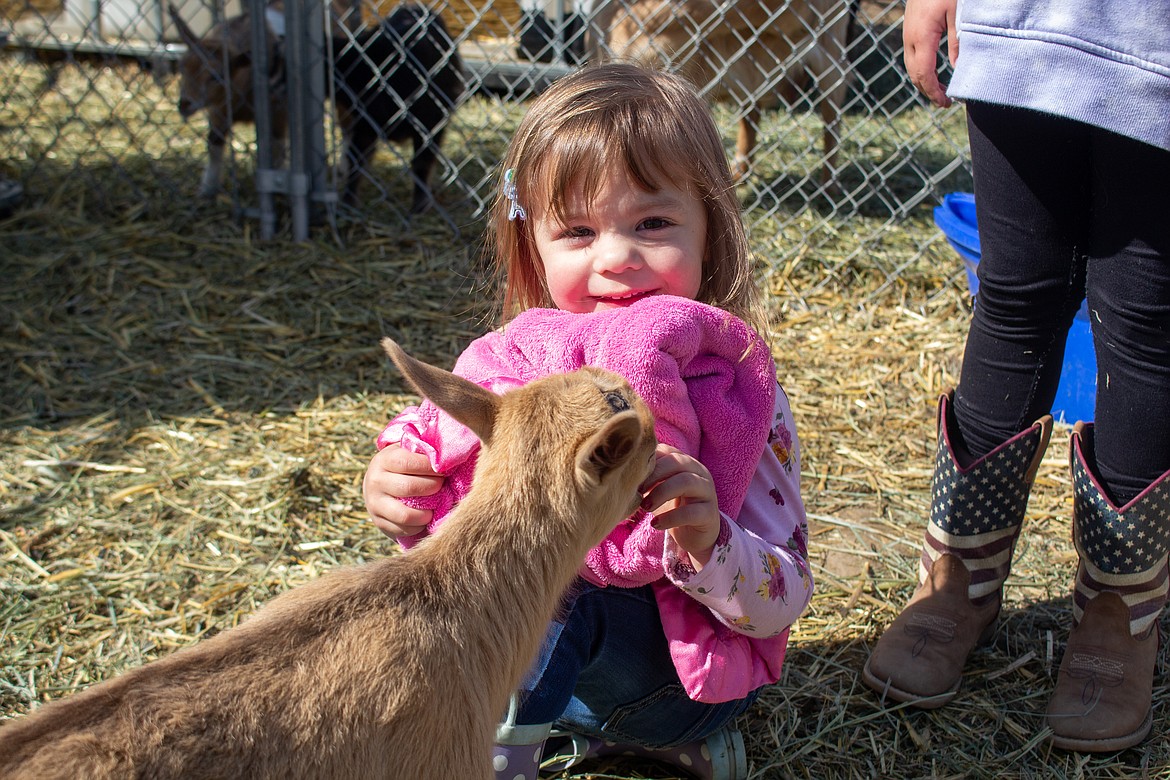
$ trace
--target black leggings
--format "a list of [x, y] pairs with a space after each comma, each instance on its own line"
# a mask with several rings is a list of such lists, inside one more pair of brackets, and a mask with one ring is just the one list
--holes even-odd
[[1095, 439], [1097, 472], [1111, 498], [1123, 505], [1170, 468], [1170, 152], [1085, 124], [1030, 111], [972, 102], [967, 107], [981, 249], [978, 297], [964, 355], [954, 408], [960, 436], [973, 456], [980, 457], [1051, 410], [1060, 375], [1067, 331], [1083, 298], [1087, 298], [1097, 360], [1098, 380], [1095, 415]]

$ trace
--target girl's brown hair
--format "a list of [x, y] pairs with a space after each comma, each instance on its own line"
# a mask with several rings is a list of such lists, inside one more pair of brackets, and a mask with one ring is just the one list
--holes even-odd
[[[513, 170], [517, 202], [532, 214], [537, 205], [561, 220], [570, 186], [581, 186], [587, 205], [594, 198], [606, 174], [622, 166], [646, 192], [656, 192], [665, 181], [694, 194], [702, 200], [707, 214], [707, 245], [697, 300], [726, 310], [759, 329], [761, 317], [746, 234], [723, 142], [706, 105], [683, 78], [625, 62], [590, 66], [558, 80], [531, 105], [511, 143], [501, 170]], [[542, 265], [535, 253], [531, 220], [509, 219], [512, 202], [504, 196], [502, 182], [488, 220], [495, 263], [504, 280], [502, 320], [506, 322], [526, 308], [554, 306], [546, 287]]]

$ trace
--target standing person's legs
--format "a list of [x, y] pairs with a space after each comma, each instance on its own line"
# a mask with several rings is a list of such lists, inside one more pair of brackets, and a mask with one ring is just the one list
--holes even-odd
[[1085, 264], [1090, 222], [1090, 135], [1088, 129], [1074, 122], [1026, 110], [972, 103], [968, 110], [981, 256], [978, 268], [979, 287], [955, 399], [957, 432], [972, 457], [981, 457], [1051, 410], [1060, 377], [1067, 331], [1085, 295]]
[[[922, 552], [918, 587], [909, 604], [882, 636], [866, 664], [862, 679], [885, 696], [924, 708], [941, 706], [957, 693], [966, 659], [977, 644], [991, 637], [1032, 483], [1051, 431], [1049, 412], [1059, 379], [1067, 330], [1084, 295], [1083, 239], [1088, 200], [1085, 176], [1087, 135], [1081, 126], [1032, 112], [971, 103], [968, 112], [981, 246], [980, 287], [966, 347], [960, 384], [954, 396], [939, 399], [938, 439], [930, 516]], [[1070, 161], [1085, 160], [1080, 173]]]
[[1093, 240], [1088, 249], [1088, 300], [1098, 366], [1095, 438], [1098, 473], [1113, 500], [1121, 504], [1128, 502], [1170, 468], [1170, 201], [1164, 189], [1170, 177], [1170, 152], [1101, 130], [1094, 135]]
[[1073, 626], [1047, 713], [1055, 746], [1082, 751], [1113, 751], [1139, 744], [1150, 731], [1153, 677], [1158, 648], [1157, 622], [1168, 595], [1167, 551], [1170, 546], [1170, 224], [1161, 185], [1170, 174], [1170, 153], [1099, 129], [1093, 132], [1093, 183], [1092, 242], [1088, 249], [1088, 297], [1098, 363], [1098, 392], [1094, 425], [1078, 425], [1073, 435], [1071, 464], [1074, 488], [1073, 537], [1079, 559], [1073, 595]]

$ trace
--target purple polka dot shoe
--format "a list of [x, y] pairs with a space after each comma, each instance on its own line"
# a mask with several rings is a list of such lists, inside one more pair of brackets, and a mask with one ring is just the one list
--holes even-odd
[[493, 747], [492, 762], [496, 780], [537, 780], [544, 746], [544, 742], [535, 744], [519, 745], [497, 745]]
[[540, 769], [547, 771], [560, 771], [576, 765], [588, 758], [624, 756], [665, 762], [689, 774], [697, 780], [742, 780], [747, 777], [746, 752], [742, 732], [730, 727], [724, 727], [704, 739], [673, 748], [656, 749], [630, 744], [621, 744], [572, 733], [554, 731], [547, 743]]

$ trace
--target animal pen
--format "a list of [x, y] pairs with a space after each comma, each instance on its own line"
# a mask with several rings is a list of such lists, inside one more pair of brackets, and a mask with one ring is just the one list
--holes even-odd
[[[480, 215], [499, 185], [498, 160], [527, 101], [551, 80], [581, 62], [614, 55], [608, 44], [620, 22], [632, 23], [636, 37], [651, 39], [652, 58], [692, 76], [716, 101], [715, 108], [732, 156], [737, 121], [759, 105], [752, 164], [742, 181], [742, 200], [752, 232], [770, 238], [761, 255], [780, 267], [798, 261], [814, 235], [830, 221], [861, 214], [866, 218], [865, 253], [879, 256], [877, 269], [892, 281], [900, 261], [881, 262], [882, 234], [921, 206], [966, 183], [965, 130], [956, 112], [930, 112], [908, 83], [901, 66], [900, 3], [881, 0], [752, 1], [721, 4], [687, 3], [670, 23], [698, 41], [727, 29], [718, 51], [671, 51], [651, 37], [663, 21], [638, 10], [657, 3], [639, 0], [569, 3], [564, 0], [453, 0], [435, 4], [464, 62], [468, 96], [453, 112], [433, 182], [437, 200], [433, 214], [455, 231]], [[192, 171], [205, 157], [206, 118], [199, 113], [184, 125], [176, 111], [175, 62], [187, 51], [161, 0], [3, 0], [0, 31], [6, 38], [0, 96], [0, 172], [23, 181], [34, 195], [64, 178], [99, 201], [108, 187], [126, 185], [146, 202], [155, 186], [186, 203], [195, 197]], [[361, 30], [376, 27], [393, 3], [334, 2], [346, 16], [340, 37], [327, 35], [331, 21], [320, 0], [290, 0], [284, 4], [283, 79], [257, 78], [257, 132], [240, 125], [230, 144], [225, 208], [241, 219], [257, 220], [263, 238], [283, 230], [302, 240], [316, 223], [355, 219], [393, 229], [408, 229], [409, 149], [386, 143], [363, 184], [357, 211], [337, 208], [334, 170], [339, 162], [337, 130], [328, 106], [332, 89], [324, 65]], [[200, 36], [221, 20], [246, 12], [265, 18], [261, 0], [186, 0], [175, 7]], [[272, 89], [288, 92], [289, 164], [275, 169], [265, 101], [258, 98]], [[835, 132], [838, 152], [824, 178], [821, 113], [831, 94], [841, 120]], [[829, 64], [812, 75], [807, 65], [818, 54]], [[256, 74], [272, 71], [273, 63], [257, 62]], [[782, 25], [785, 33], [769, 39], [763, 34]], [[263, 47], [253, 47], [254, 62], [264, 57]]]
[[[529, 98], [556, 76], [605, 50], [614, 25], [638, 19], [627, 44], [659, 23], [640, 1], [447, 0], [436, 5], [465, 64], [467, 94], [451, 115], [431, 183], [436, 205], [412, 216], [409, 146], [381, 143], [350, 208], [338, 199], [339, 134], [328, 92], [329, 17], [322, 3], [288, 2], [283, 87], [302, 95], [282, 168], [248, 124], [234, 128], [221, 191], [210, 199], [197, 196], [207, 156], [207, 116], [180, 117], [177, 64], [186, 50], [161, 0], [0, 0], [0, 176], [24, 185], [24, 202], [0, 223], [0, 658], [0, 717], [12, 717], [237, 624], [278, 594], [340, 566], [396, 554], [365, 515], [360, 480], [387, 418], [415, 400], [377, 350], [386, 335], [428, 362], [446, 366], [493, 321], [494, 301], [480, 255], [483, 212], [500, 187], [499, 161]], [[756, 140], [739, 191], [768, 307], [770, 341], [799, 431], [816, 591], [812, 605], [794, 628], [782, 676], [741, 719], [752, 778], [1165, 778], [1170, 770], [1170, 697], [1162, 655], [1154, 696], [1154, 737], [1141, 748], [1093, 757], [1047, 748], [1042, 717], [1070, 620], [1068, 590], [1077, 557], [1068, 537], [1071, 496], [1064, 428], [1058, 427], [1035, 484], [995, 643], [976, 654], [955, 704], [928, 714], [882, 701], [859, 682], [868, 650], [913, 590], [934, 454], [933, 411], [939, 392], [955, 383], [971, 304], [960, 263], [931, 220], [945, 193], [971, 189], [963, 110], [928, 108], [901, 69], [901, 2], [727, 1], [672, 20], [698, 38], [722, 37], [723, 54], [707, 62], [706, 84], [730, 159], [736, 158], [739, 121], [759, 105]], [[253, 6], [250, 1], [176, 0], [177, 10], [198, 35]], [[660, 778], [663, 768], [616, 762], [563, 773], [564, 778]], [[816, 80], [796, 68], [842, 19], [847, 34]], [[821, 97], [845, 82], [832, 164], [826, 164]], [[769, 64], [763, 33], [783, 27], [782, 18], [801, 21], [800, 42]], [[347, 36], [381, 22], [394, 4], [352, 3]]]

